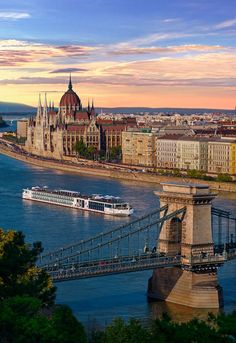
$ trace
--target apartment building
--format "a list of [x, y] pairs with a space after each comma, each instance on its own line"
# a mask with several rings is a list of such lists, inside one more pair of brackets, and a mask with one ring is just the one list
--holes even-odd
[[134, 131], [136, 130], [130, 130], [122, 132], [122, 162], [125, 164], [139, 165], [142, 166], [153, 167], [155, 166], [156, 158], [155, 154], [156, 152], [156, 134], [151, 132], [148, 130]]
[[208, 143], [206, 139], [202, 138], [186, 137], [181, 137], [177, 142], [177, 150], [176, 154], [177, 160], [177, 168], [181, 170], [185, 170], [192, 169], [202, 171], [207, 171], [208, 151]]
[[220, 139], [216, 140], [210, 141], [208, 143], [208, 172], [211, 173], [225, 173], [233, 175], [236, 174], [236, 140], [228, 139]]

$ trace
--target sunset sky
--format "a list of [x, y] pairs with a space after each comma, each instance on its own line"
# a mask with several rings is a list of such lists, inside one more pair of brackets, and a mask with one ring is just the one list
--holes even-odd
[[181, 107], [234, 108], [236, 104], [236, 7], [235, 0], [174, 0], [170, 1], [148, 0], [59, 0], [55, 1], [43, 0], [0, 0], [0, 101], [15, 102], [36, 105], [39, 92], [47, 92], [49, 100], [53, 100], [56, 106], [67, 87], [69, 73], [71, 72], [74, 88], [85, 105], [89, 99], [95, 98], [95, 106], [113, 107], [118, 106]]

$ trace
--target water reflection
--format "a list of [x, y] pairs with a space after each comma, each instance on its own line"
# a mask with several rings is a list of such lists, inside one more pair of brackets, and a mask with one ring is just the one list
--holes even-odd
[[[152, 191], [160, 189], [159, 185], [142, 183], [85, 176], [53, 171], [28, 165], [4, 156], [0, 155], [0, 208], [1, 212], [0, 221], [0, 227], [7, 228], [12, 228], [23, 231], [28, 242], [41, 241], [46, 251], [55, 249], [88, 238], [101, 232], [109, 230], [159, 207], [159, 199]], [[182, 319], [201, 314], [207, 314], [208, 310], [196, 310], [172, 304], [162, 303], [148, 303], [146, 296], [147, 282], [152, 273], [150, 270], [141, 272], [66, 282], [58, 284], [57, 302], [68, 304], [73, 310], [76, 315], [83, 323], [87, 324], [89, 318], [104, 324], [119, 316], [125, 318], [134, 317], [144, 321], [157, 316], [161, 313], [169, 311], [174, 318]], [[86, 194], [108, 194], [119, 196], [130, 203], [135, 208], [135, 215], [130, 218], [124, 218], [108, 216], [51, 205], [23, 201], [21, 197], [22, 188], [30, 187], [36, 185], [47, 185], [51, 188], [62, 188], [76, 190]], [[236, 309], [236, 260], [225, 264], [219, 271], [219, 282], [224, 291], [225, 311], [231, 311]], [[213, 206], [232, 211], [232, 215], [236, 216], [236, 194], [226, 193], [220, 193]]]
[[149, 303], [149, 307], [151, 314], [151, 319], [156, 319], [161, 318], [164, 313], [168, 313], [173, 320], [177, 322], [186, 322], [194, 318], [197, 318], [201, 320], [207, 320], [209, 313], [216, 315], [220, 313], [220, 309], [205, 309], [191, 308], [189, 307], [168, 302], [160, 301], [156, 301], [158, 302], [151, 302]]

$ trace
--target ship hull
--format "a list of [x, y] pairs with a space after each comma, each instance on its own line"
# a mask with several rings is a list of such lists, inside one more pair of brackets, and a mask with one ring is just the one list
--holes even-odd
[[[125, 217], [129, 216], [134, 213], [132, 208], [121, 210], [112, 209], [108, 208], [104, 208], [104, 211], [95, 209], [92, 209], [88, 207], [82, 207], [77, 204], [74, 200], [72, 204], [60, 203], [57, 202], [52, 200], [38, 199], [34, 198], [31, 194], [32, 193], [25, 193], [25, 191], [23, 191], [22, 198], [25, 200], [54, 205], [59, 206], [66, 207], [74, 209], [79, 210], [90, 212], [99, 213], [107, 215], [109, 215], [121, 217]], [[84, 199], [79, 199], [82, 200]]]

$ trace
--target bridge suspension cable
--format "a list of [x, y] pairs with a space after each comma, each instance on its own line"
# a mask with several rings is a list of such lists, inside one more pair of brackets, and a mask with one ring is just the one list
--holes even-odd
[[167, 212], [169, 206], [164, 206], [160, 208], [130, 222], [117, 227], [112, 229], [98, 234], [85, 240], [80, 241], [60, 248], [52, 252], [49, 252], [40, 256], [39, 264], [40, 266], [52, 263], [60, 258], [66, 257], [70, 257], [74, 253], [77, 251], [87, 250], [96, 244], [100, 244], [105, 240], [111, 238], [118, 233], [122, 234], [123, 231], [132, 231], [132, 227], [133, 228], [137, 226], [140, 227], [151, 221], [155, 218], [160, 218], [160, 213], [164, 212], [163, 217]]
[[236, 218], [232, 216], [230, 212], [220, 209], [213, 207], [212, 208], [211, 212], [212, 214], [212, 229], [213, 237], [215, 244], [215, 252], [220, 253], [224, 251], [228, 251], [229, 252], [236, 249]]

